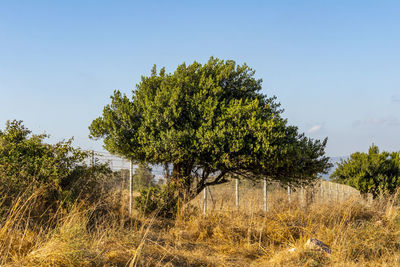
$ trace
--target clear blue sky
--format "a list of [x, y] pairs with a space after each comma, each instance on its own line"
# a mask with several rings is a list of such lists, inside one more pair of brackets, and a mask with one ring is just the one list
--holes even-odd
[[100, 115], [115, 88], [130, 94], [142, 75], [148, 75], [153, 64], [164, 66], [171, 72], [181, 62], [206, 61], [211, 56], [245, 62], [256, 70], [256, 76], [263, 79], [264, 94], [277, 96], [290, 123], [296, 125], [309, 136], [315, 138], [328, 137], [327, 155], [344, 156], [356, 151], [366, 151], [373, 141], [384, 150], [400, 150], [400, 1], [198, 1], [12, 1], [0, 1], [0, 129], [4, 129], [6, 120], [13, 119], [23, 120], [26, 126], [36, 133], [46, 132], [52, 136], [51, 143], [74, 136], [76, 146], [100, 150], [101, 144], [88, 139], [88, 126], [92, 120]]

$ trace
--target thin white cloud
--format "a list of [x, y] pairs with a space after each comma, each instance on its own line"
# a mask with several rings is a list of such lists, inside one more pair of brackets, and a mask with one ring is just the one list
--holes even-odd
[[386, 123], [387, 122], [387, 118], [370, 118], [366, 120], [365, 119], [365, 124], [377, 125], [381, 125]]
[[322, 128], [323, 125], [322, 124], [318, 124], [313, 126], [307, 130], [307, 133], [311, 134], [319, 132]]
[[356, 121], [352, 124], [355, 126], [367, 125], [378, 126], [400, 126], [400, 121], [398, 118], [391, 116], [387, 116], [389, 117], [375, 118], [369, 118], [365, 120], [361, 120]]
[[395, 102], [400, 103], [400, 95], [396, 94], [398, 95], [393, 95], [392, 97], [392, 101]]

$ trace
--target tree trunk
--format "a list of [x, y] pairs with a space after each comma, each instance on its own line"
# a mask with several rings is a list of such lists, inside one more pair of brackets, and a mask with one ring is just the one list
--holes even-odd
[[172, 179], [170, 179], [172, 183], [172, 181], [177, 184], [179, 192], [178, 193], [179, 197], [183, 202], [187, 202], [194, 198], [193, 193], [191, 172], [192, 172], [193, 165], [189, 162], [183, 162], [181, 163], [175, 163], [173, 166]]
[[164, 166], [164, 178], [166, 182], [169, 181], [170, 177], [169, 167], [168, 163], [165, 163]]

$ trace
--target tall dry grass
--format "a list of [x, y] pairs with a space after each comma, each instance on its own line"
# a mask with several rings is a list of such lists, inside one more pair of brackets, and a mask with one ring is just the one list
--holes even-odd
[[[277, 195], [269, 199], [269, 211], [265, 214], [256, 206], [247, 205], [245, 209], [237, 210], [227, 202], [222, 205], [226, 208], [210, 210], [207, 216], [203, 216], [200, 208], [195, 207], [199, 200], [194, 200], [193, 205], [181, 208], [176, 220], [168, 220], [151, 217], [144, 217], [137, 213], [131, 218], [127, 218], [126, 207], [126, 194], [116, 194], [114, 198], [105, 200], [101, 203], [78, 203], [67, 209], [60, 208], [46, 223], [36, 224], [29, 218], [29, 211], [35, 208], [37, 195], [33, 194], [26, 202], [16, 201], [14, 205], [0, 221], [0, 265], [5, 266], [208, 266], [400, 266], [400, 209], [394, 204], [397, 196], [383, 197], [374, 201], [371, 205], [356, 198], [342, 202], [314, 203], [304, 207], [294, 198], [289, 204], [286, 195]], [[332, 253], [328, 254], [306, 248], [304, 244], [310, 237], [319, 239], [331, 247]], [[241, 203], [252, 203], [256, 194], [241, 195]], [[218, 190], [214, 190], [214, 198], [219, 199]]]

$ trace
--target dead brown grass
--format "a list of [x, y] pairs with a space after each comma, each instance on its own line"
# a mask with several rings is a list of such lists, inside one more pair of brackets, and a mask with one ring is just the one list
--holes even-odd
[[[23, 203], [17, 201], [6, 217], [1, 219], [0, 230], [0, 265], [7, 266], [400, 266], [400, 208], [392, 204], [395, 197], [378, 199], [369, 205], [357, 198], [343, 202], [315, 203], [304, 207], [295, 199], [289, 203], [284, 195], [277, 195], [270, 198], [269, 211], [265, 214], [260, 210], [259, 206], [238, 210], [229, 201], [222, 205], [226, 208], [210, 210], [207, 216], [203, 216], [200, 209], [192, 206], [181, 210], [176, 220], [163, 220], [152, 217], [146, 218], [137, 214], [132, 219], [126, 218], [126, 210], [120, 207], [125, 205], [126, 197], [107, 202], [111, 207], [105, 207], [105, 203], [93, 205], [88, 209], [86, 205], [78, 204], [67, 210], [60, 209], [53, 217], [49, 226], [29, 224], [29, 210], [35, 202], [35, 195]], [[332, 255], [304, 248], [306, 240], [311, 237], [319, 239], [331, 247]], [[246, 195], [241, 195], [241, 203], [250, 203], [256, 194], [249, 194], [246, 200]], [[218, 191], [214, 191], [214, 197], [218, 199]], [[98, 214], [99, 206], [102, 206], [102, 213]], [[198, 203], [198, 199], [191, 204]]]

